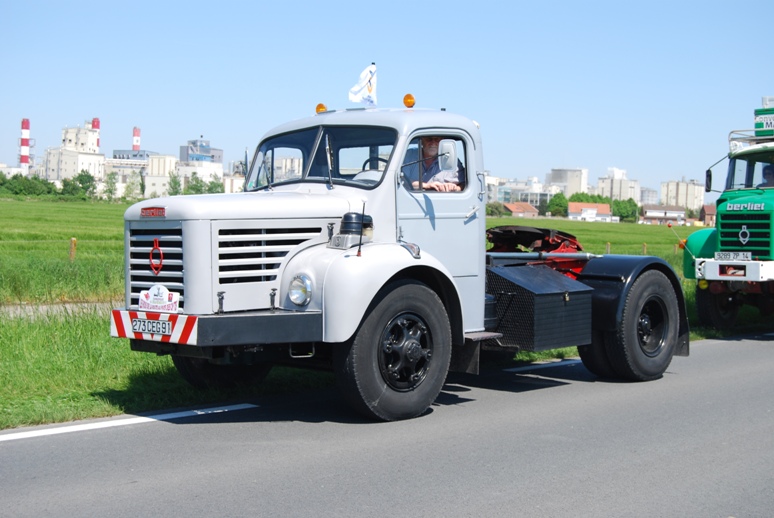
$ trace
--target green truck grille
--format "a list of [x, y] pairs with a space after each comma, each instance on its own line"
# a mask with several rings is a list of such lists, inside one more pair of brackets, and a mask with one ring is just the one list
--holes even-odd
[[[733, 213], [735, 214], [719, 214], [719, 227], [720, 251], [729, 251], [751, 252], [754, 258], [769, 259], [771, 254], [771, 215], [767, 213], [745, 214]], [[746, 243], [742, 242], [746, 239]]]

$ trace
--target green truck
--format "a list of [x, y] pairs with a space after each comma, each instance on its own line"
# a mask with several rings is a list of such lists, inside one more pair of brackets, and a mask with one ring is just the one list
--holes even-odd
[[[733, 130], [729, 135], [728, 172], [723, 190], [716, 202], [716, 226], [695, 232], [685, 241], [684, 274], [687, 279], [696, 279], [696, 306], [701, 325], [727, 330], [735, 325], [740, 308], [746, 304], [757, 307], [763, 316], [774, 314], [774, 242], [772, 238], [772, 226], [774, 222], [774, 97], [763, 97], [763, 108], [756, 109], [754, 130]], [[712, 184], [712, 168], [706, 171], [705, 191], [710, 192]]]

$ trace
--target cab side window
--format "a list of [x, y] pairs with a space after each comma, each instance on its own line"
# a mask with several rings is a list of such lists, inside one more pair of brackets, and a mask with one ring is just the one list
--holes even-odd
[[[458, 192], [465, 189], [467, 183], [467, 176], [465, 144], [461, 138], [453, 136], [440, 134], [424, 135], [415, 138], [410, 142], [403, 163], [402, 172], [406, 181], [407, 188], [419, 189], [421, 177], [421, 189], [427, 191], [434, 190], [444, 192]], [[439, 153], [443, 153], [442, 149], [449, 145], [453, 146], [457, 159], [456, 167], [449, 163], [448, 158], [439, 158]]]

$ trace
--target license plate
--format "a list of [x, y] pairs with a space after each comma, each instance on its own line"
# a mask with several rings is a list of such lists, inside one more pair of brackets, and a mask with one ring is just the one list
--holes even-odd
[[172, 323], [169, 321], [156, 320], [138, 319], [132, 319], [132, 328], [133, 332], [140, 333], [167, 335], [172, 335]]
[[714, 256], [715, 260], [724, 261], [749, 261], [752, 259], [751, 252], [715, 252]]

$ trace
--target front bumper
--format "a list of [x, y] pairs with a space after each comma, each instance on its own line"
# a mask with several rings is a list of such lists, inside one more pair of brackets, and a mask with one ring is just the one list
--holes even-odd
[[762, 282], [774, 280], [774, 261], [720, 261], [712, 259], [707, 259], [697, 258], [695, 271], [696, 279], [727, 281], [735, 281]]
[[169, 313], [134, 311], [123, 309], [114, 309], [111, 313], [111, 336], [122, 338], [208, 347], [213, 346], [255, 345], [263, 344], [316, 342], [322, 341], [322, 313], [310, 311], [304, 312], [296, 312], [281, 310], [270, 310], [208, 315], [189, 315]]

